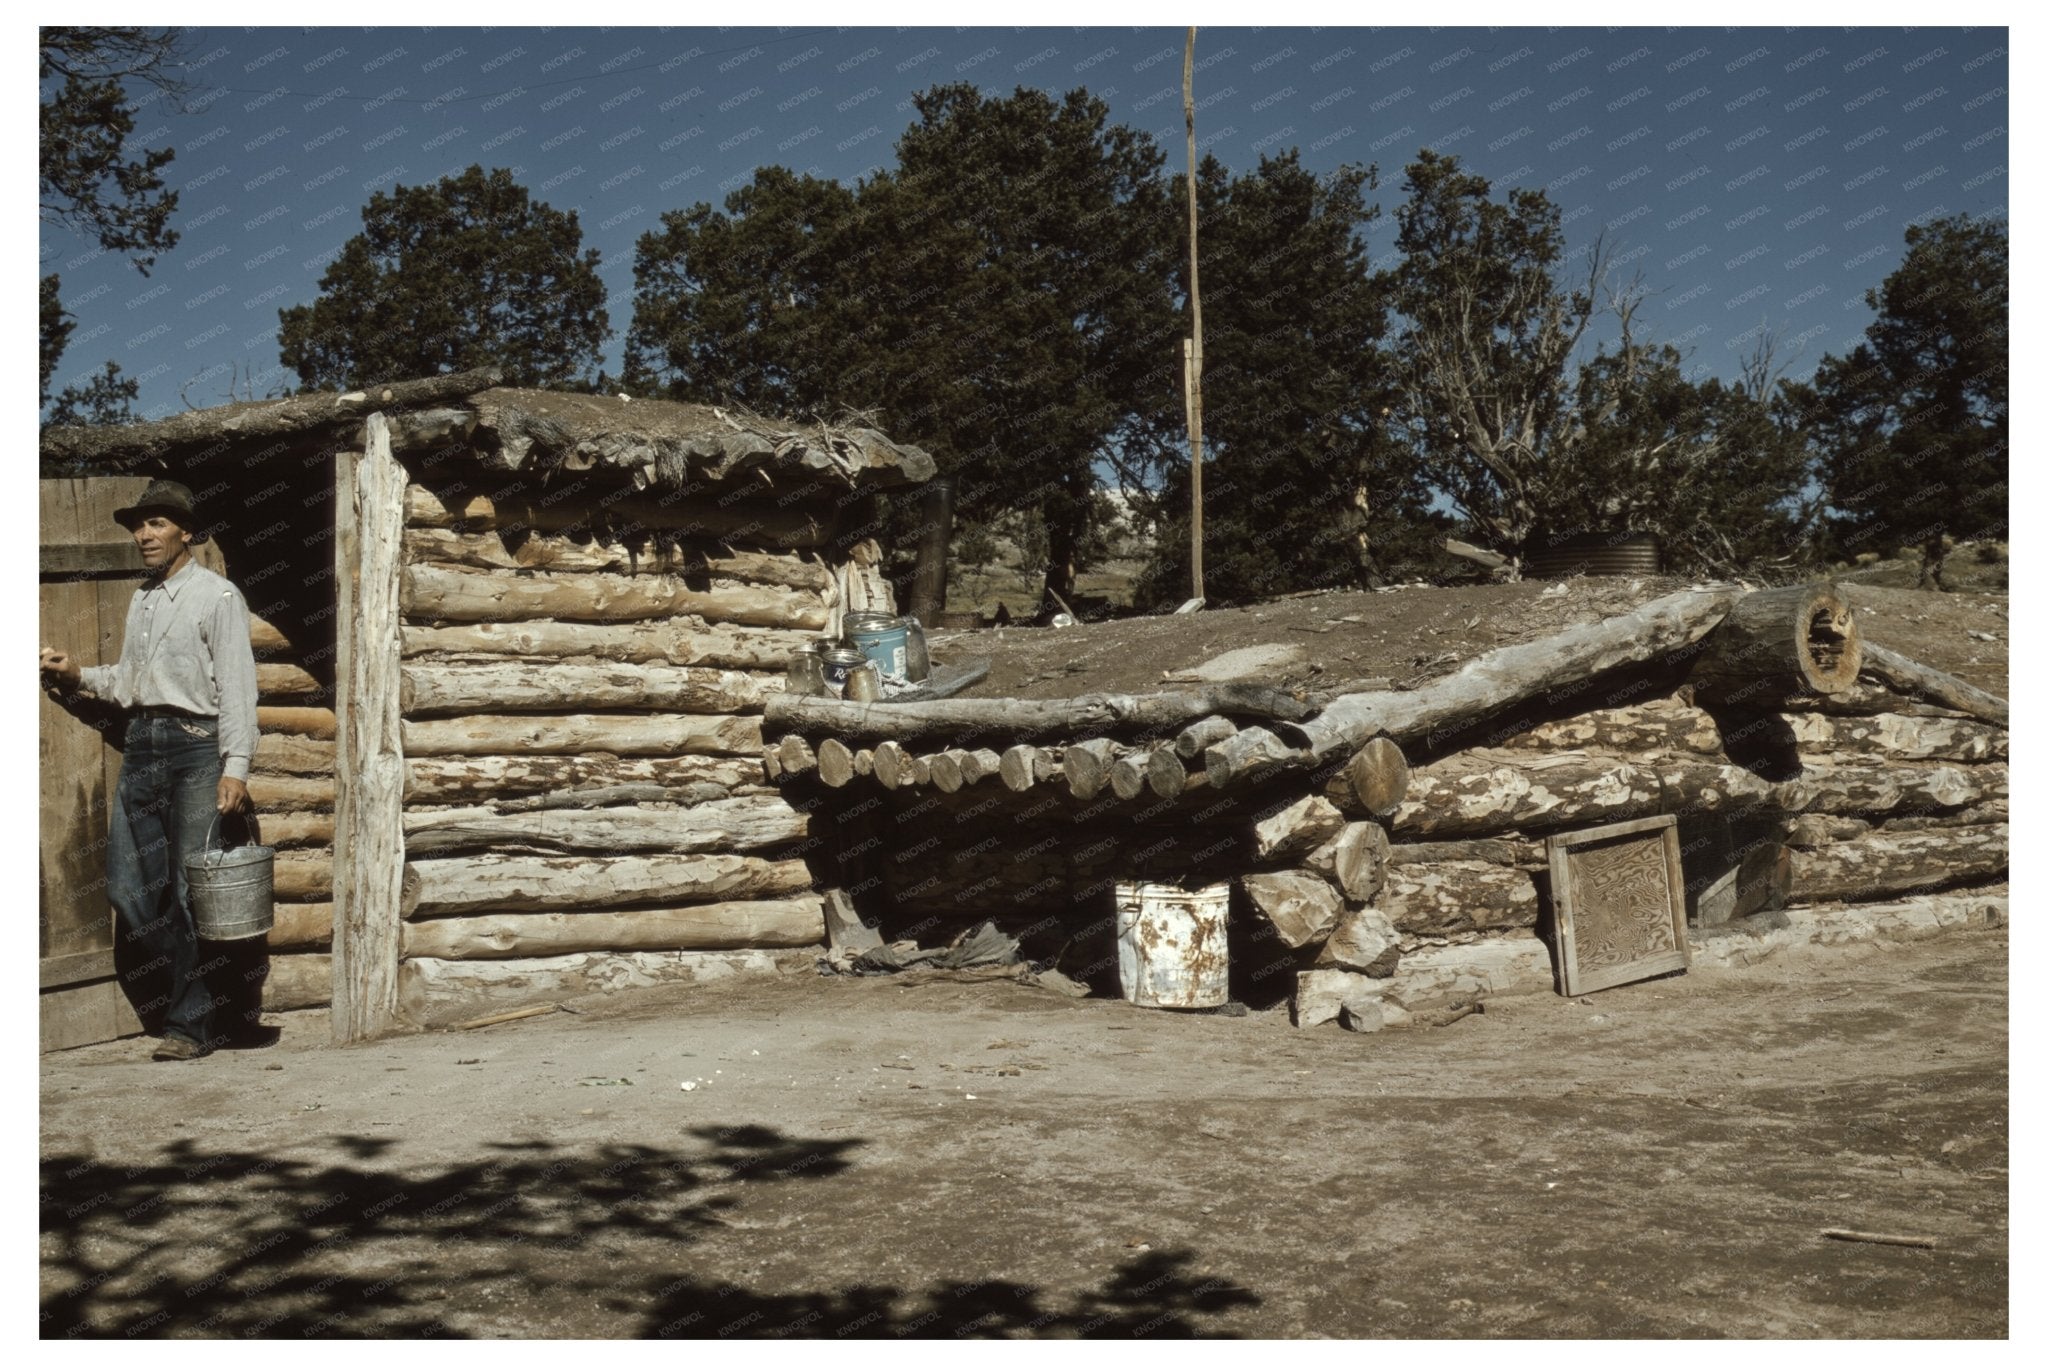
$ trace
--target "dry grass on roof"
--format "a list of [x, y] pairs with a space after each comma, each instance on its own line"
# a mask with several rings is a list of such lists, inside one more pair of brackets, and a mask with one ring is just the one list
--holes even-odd
[[659, 399], [622, 398], [615, 394], [590, 394], [499, 386], [476, 395], [478, 406], [502, 405], [553, 420], [578, 437], [604, 433], [628, 433], [649, 438], [679, 440], [744, 432], [773, 440], [793, 435], [817, 438], [845, 435], [856, 430], [875, 431], [881, 426], [866, 414], [834, 413], [829, 420], [800, 421], [756, 412], [744, 406], [706, 405]]

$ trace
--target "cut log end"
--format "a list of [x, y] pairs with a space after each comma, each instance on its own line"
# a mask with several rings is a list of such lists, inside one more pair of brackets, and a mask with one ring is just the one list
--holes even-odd
[[1111, 789], [1120, 800], [1132, 801], [1147, 789], [1149, 755], [1144, 751], [1134, 751], [1121, 756], [1111, 765], [1109, 779]]
[[1368, 741], [1346, 766], [1345, 775], [1359, 806], [1374, 816], [1383, 817], [1390, 815], [1406, 796], [1410, 781], [1410, 766], [1400, 747], [1388, 737], [1380, 736]]
[[779, 754], [783, 773], [787, 776], [799, 776], [817, 768], [817, 757], [809, 743], [800, 736], [791, 735], [783, 737], [779, 744]]
[[816, 749], [817, 770], [821, 781], [828, 787], [838, 788], [846, 786], [855, 775], [854, 753], [848, 746], [836, 738], [828, 738], [821, 742]]
[[928, 761], [931, 781], [940, 791], [949, 795], [960, 791], [966, 780], [961, 763], [966, 757], [965, 751], [949, 750], [929, 757]]
[[1021, 744], [1012, 746], [1003, 752], [999, 765], [1000, 776], [1005, 786], [1011, 791], [1022, 792], [1030, 790], [1036, 783], [1036, 751], [1033, 747]]
[[1164, 800], [1171, 800], [1180, 796], [1187, 788], [1189, 775], [1184, 761], [1175, 746], [1161, 746], [1151, 751], [1146, 767], [1146, 781], [1154, 795]]
[[1264, 771], [1300, 762], [1306, 756], [1296, 754], [1286, 742], [1272, 732], [1260, 727], [1249, 727], [1209, 746], [1203, 753], [1205, 773], [1212, 784], [1219, 788], [1224, 788]]
[[885, 740], [876, 746], [872, 752], [872, 764], [874, 776], [889, 791], [910, 783], [910, 757], [900, 744], [892, 740]]
[[1692, 675], [1696, 693], [1709, 705], [1764, 711], [1791, 697], [1837, 695], [1853, 687], [1862, 664], [1862, 643], [1850, 606], [1833, 584], [1816, 583], [1751, 593], [1737, 601], [1707, 641]]
[[1069, 791], [1076, 799], [1089, 800], [1097, 796], [1109, 782], [1111, 768], [1120, 752], [1120, 747], [1108, 739], [1093, 739], [1069, 745], [1064, 752], [1062, 764]]
[[1849, 608], [1831, 588], [1815, 595], [1815, 600], [1805, 612], [1806, 625], [1801, 642], [1803, 672], [1813, 691], [1826, 695], [1839, 693], [1853, 686], [1861, 666], [1861, 642]]

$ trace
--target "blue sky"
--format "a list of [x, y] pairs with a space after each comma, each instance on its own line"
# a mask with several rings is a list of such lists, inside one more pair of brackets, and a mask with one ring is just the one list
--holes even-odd
[[[139, 406], [150, 417], [224, 401], [232, 374], [264, 391], [296, 380], [278, 365], [277, 309], [315, 298], [322, 269], [360, 224], [369, 194], [483, 165], [511, 167], [539, 200], [579, 213], [586, 245], [601, 252], [614, 334], [606, 355], [614, 372], [631, 314], [633, 244], [668, 210], [722, 198], [765, 163], [848, 181], [891, 163], [916, 90], [963, 79], [989, 91], [1086, 88], [1108, 101], [1114, 119], [1153, 134], [1178, 172], [1186, 160], [1180, 96], [1183, 28], [911, 28], [796, 25], [782, 28], [192, 28], [186, 43], [195, 97], [183, 111], [150, 99], [137, 122], [138, 144], [174, 147], [180, 242], [147, 277], [64, 230], [42, 229], [38, 274], [57, 271], [78, 326], [53, 388], [84, 379], [110, 358], [143, 383]], [[1423, 145], [1454, 154], [1501, 186], [1545, 187], [1561, 208], [1570, 250], [1582, 254], [1604, 230], [1621, 267], [1658, 292], [1641, 316], [1701, 373], [1732, 376], [1762, 326], [1777, 330], [1793, 375], [1852, 345], [1871, 317], [1862, 296], [1900, 262], [1907, 225], [1950, 213], [2007, 213], [2008, 32], [2004, 28], [1203, 27], [1197, 41], [1198, 142], [1235, 171], [1293, 146], [1312, 169], [1377, 162], [1383, 215], [1367, 237], [1377, 262], [1390, 263], [1402, 168]]]

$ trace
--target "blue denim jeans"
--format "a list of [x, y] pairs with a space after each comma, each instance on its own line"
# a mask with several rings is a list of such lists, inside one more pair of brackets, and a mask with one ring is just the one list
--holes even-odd
[[116, 968], [122, 988], [148, 1031], [182, 1036], [203, 1046], [214, 1042], [214, 1003], [187, 899], [184, 857], [204, 847], [215, 816], [221, 764], [214, 720], [139, 714], [131, 719], [113, 808], [108, 848], [107, 887], [116, 915]]

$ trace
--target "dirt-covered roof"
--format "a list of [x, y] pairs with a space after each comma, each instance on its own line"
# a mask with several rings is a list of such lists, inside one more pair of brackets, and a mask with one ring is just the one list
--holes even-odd
[[358, 440], [361, 426], [372, 413], [384, 413], [393, 425], [395, 446], [431, 450], [439, 457], [470, 455], [484, 468], [508, 474], [552, 475], [555, 471], [612, 473], [637, 487], [680, 489], [716, 485], [780, 494], [797, 487], [868, 491], [920, 483], [934, 474], [933, 458], [915, 446], [897, 444], [856, 415], [805, 423], [763, 416], [743, 409], [498, 386], [499, 374], [487, 370], [372, 386], [348, 394], [316, 393], [191, 411], [158, 421], [110, 427], [46, 427], [39, 443], [45, 465], [113, 472], [182, 472], [213, 459], [303, 462], [310, 450]]
[[[1415, 686], [1454, 671], [1474, 656], [1624, 613], [1691, 583], [1681, 578], [1579, 578], [1560, 581], [1451, 587], [1411, 586], [1367, 592], [1319, 592], [1238, 608], [1113, 620], [1064, 628], [1018, 627], [932, 634], [934, 659], [989, 655], [991, 671], [969, 694], [976, 697], [1069, 698], [1098, 692], [1135, 693], [1171, 688], [1180, 676], [1237, 651], [1207, 681], [1230, 677], [1323, 695]], [[1998, 593], [1939, 593], [1846, 584], [1863, 636], [2001, 696], [2007, 696], [2007, 597]]]
[[474, 395], [466, 404], [479, 415], [470, 443], [487, 465], [509, 472], [612, 471], [641, 486], [679, 488], [707, 483], [758, 483], [771, 490], [786, 482], [836, 485], [862, 492], [923, 482], [935, 473], [933, 458], [916, 446], [898, 445], [857, 417], [835, 422], [793, 423], [734, 408], [550, 391], [495, 388]]

